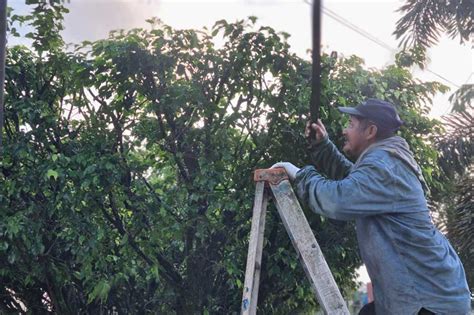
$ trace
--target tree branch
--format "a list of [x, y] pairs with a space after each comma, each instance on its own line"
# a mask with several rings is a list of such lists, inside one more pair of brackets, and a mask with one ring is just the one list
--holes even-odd
[[[112, 217], [103, 207], [102, 210], [104, 215], [116, 228], [121, 235], [128, 237], [128, 242], [137, 254], [151, 267], [154, 265], [154, 261], [144, 253], [136, 242], [134, 238], [127, 232], [119, 215], [119, 211], [114, 201], [113, 195], [109, 192], [109, 204], [112, 211]], [[167, 282], [174, 287], [180, 288], [182, 283], [182, 279], [178, 272], [174, 268], [171, 263], [167, 261], [165, 257], [161, 253], [156, 253], [156, 259], [164, 271], [163, 275]]]

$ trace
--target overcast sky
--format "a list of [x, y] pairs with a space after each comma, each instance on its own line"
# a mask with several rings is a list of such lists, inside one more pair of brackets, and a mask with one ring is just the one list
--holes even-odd
[[[145, 20], [151, 17], [158, 17], [165, 23], [175, 28], [190, 28], [199, 29], [206, 25], [209, 29], [219, 18], [233, 21], [253, 15], [258, 17], [259, 25], [268, 25], [279, 31], [285, 31], [291, 35], [289, 42], [293, 51], [301, 57], [309, 59], [307, 51], [311, 46], [311, 6], [303, 0], [221, 0], [217, 1], [181, 0], [166, 1], [152, 0], [70, 0], [68, 6], [71, 12], [65, 17], [65, 29], [63, 35], [66, 42], [78, 43], [84, 40], [95, 40], [107, 37], [110, 30], [147, 26]], [[323, 14], [322, 31], [322, 44], [325, 51], [336, 51], [341, 55], [355, 54], [364, 59], [367, 66], [381, 68], [394, 62], [394, 51], [389, 50], [386, 46], [397, 49], [397, 42], [392, 34], [394, 30], [396, 21], [400, 18], [400, 13], [396, 12], [403, 2], [399, 0], [377, 0], [369, 1], [347, 0], [323, 0], [324, 7], [383, 42], [384, 48], [361, 35], [327, 15]], [[457, 86], [474, 81], [473, 70], [474, 56], [471, 48], [467, 45], [461, 46], [458, 41], [443, 37], [439, 44], [429, 50], [430, 63], [426, 72], [413, 68], [413, 73], [416, 77], [427, 81], [436, 80], [448, 85], [454, 92]], [[438, 117], [448, 112], [450, 107], [448, 98], [451, 93], [435, 97], [431, 116]], [[9, 5], [20, 14], [25, 12], [24, 0], [10, 0]], [[444, 80], [429, 71], [435, 72], [451, 82]], [[15, 44], [15, 40], [9, 42]]]

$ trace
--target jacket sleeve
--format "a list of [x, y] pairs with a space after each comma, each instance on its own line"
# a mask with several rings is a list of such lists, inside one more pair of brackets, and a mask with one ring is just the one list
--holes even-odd
[[392, 185], [393, 179], [390, 170], [385, 167], [374, 159], [365, 159], [362, 163], [346, 177], [341, 180], [330, 180], [326, 179], [319, 174], [313, 166], [306, 166], [299, 171], [296, 176], [295, 181], [296, 192], [300, 199], [309, 206], [312, 211], [327, 217], [338, 220], [352, 220], [361, 217], [386, 213], [394, 212], [395, 192]]
[[313, 144], [309, 147], [311, 160], [314, 165], [331, 179], [341, 179], [347, 176], [349, 173], [353, 164], [342, 154], [327, 136], [323, 141], [317, 144]]

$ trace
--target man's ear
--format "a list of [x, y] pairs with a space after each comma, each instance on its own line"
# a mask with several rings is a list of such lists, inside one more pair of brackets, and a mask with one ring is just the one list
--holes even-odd
[[376, 125], [369, 125], [367, 129], [366, 130], [366, 136], [367, 140], [375, 140], [376, 138], [377, 133], [378, 129]]

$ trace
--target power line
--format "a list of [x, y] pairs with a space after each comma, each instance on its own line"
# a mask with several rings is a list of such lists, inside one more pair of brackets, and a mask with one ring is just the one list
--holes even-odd
[[467, 79], [465, 81], [463, 85], [469, 84], [468, 83], [469, 81], [474, 74], [474, 72], [471, 72]]
[[[471, 72], [469, 76], [467, 78], [463, 84], [463, 86], [467, 84], [468, 84], [468, 83], [470, 79], [474, 74], [474, 72]], [[449, 111], [450, 112], [453, 107], [453, 105], [451, 104], [449, 104], [448, 109], [445, 111], [444, 112], [442, 116], [446, 115]]]
[[425, 71], [426, 71], [449, 83], [455, 87], [459, 89], [460, 87], [459, 85], [455, 83], [443, 76], [433, 71], [428, 68], [426, 68]]
[[[394, 54], [399, 51], [388, 44], [381, 40], [375, 36], [354, 24], [349, 21], [335, 12], [323, 6], [323, 13], [330, 17], [336, 21], [371, 41]], [[429, 69], [430, 68], [425, 68], [425, 72], [426, 71], [449, 83], [455, 87], [460, 89], [460, 86], [447, 78]], [[309, 0], [303, 0], [304, 3], [311, 5], [311, 1], [310, 3]]]
[[391, 47], [387, 44], [382, 41], [378, 38], [372, 35], [366, 31], [357, 26], [340, 16], [338, 14], [331, 10], [325, 7], [323, 7], [323, 12], [328, 16], [340, 23], [356, 32], [375, 43], [380, 46], [396, 54], [397, 50]]

